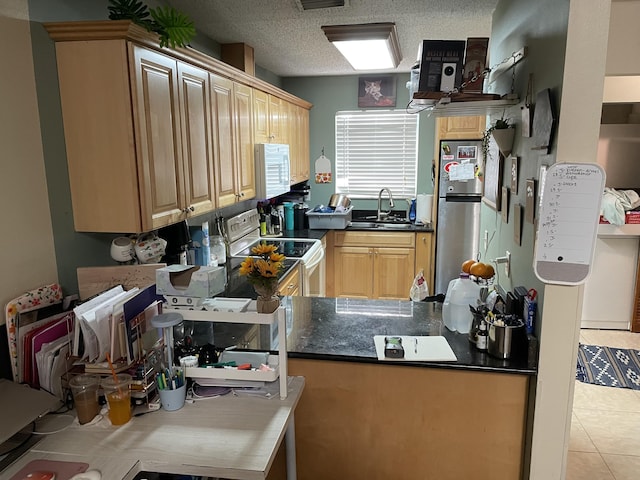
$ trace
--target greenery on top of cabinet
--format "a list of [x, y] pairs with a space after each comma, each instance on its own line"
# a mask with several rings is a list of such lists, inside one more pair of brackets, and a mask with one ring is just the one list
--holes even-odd
[[108, 7], [110, 20], [117, 20], [128, 19], [150, 31], [157, 33], [160, 37], [160, 47], [185, 47], [195, 35], [196, 31], [192, 20], [182, 13], [172, 7], [167, 6], [154, 9], [150, 9], [139, 0], [109, 0], [110, 6]]

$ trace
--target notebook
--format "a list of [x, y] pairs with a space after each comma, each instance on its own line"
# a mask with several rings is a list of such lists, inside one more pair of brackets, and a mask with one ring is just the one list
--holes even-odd
[[31, 388], [25, 385], [16, 383], [6, 379], [0, 379], [0, 445], [32, 422], [43, 416], [49, 412], [57, 409], [61, 404], [60, 400], [56, 397], [44, 391]]

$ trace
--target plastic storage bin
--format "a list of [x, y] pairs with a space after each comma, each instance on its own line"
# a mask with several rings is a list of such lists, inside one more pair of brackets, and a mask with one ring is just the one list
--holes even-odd
[[339, 213], [334, 212], [330, 213], [324, 213], [308, 211], [306, 212], [309, 222], [309, 229], [345, 229], [350, 224], [352, 217], [352, 212], [353, 206], [350, 206], [345, 212]]
[[442, 314], [444, 323], [447, 328], [452, 331], [457, 331], [460, 333], [467, 334], [471, 327], [473, 319], [473, 315], [469, 307], [471, 305], [475, 307], [479, 296], [481, 287], [469, 278], [468, 274], [461, 274], [460, 278], [452, 280], [449, 284], [442, 309]]

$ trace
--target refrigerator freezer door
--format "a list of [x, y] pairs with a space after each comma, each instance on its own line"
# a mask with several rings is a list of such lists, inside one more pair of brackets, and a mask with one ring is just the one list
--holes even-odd
[[438, 216], [436, 244], [435, 294], [445, 294], [450, 280], [457, 278], [461, 271], [461, 265], [466, 259], [476, 258], [479, 250], [480, 204], [481, 196], [470, 197], [440, 198], [438, 205]]
[[481, 141], [477, 140], [442, 140], [440, 144], [439, 196], [442, 197], [452, 194], [474, 195], [482, 193], [482, 184], [477, 177], [478, 165], [481, 159]]

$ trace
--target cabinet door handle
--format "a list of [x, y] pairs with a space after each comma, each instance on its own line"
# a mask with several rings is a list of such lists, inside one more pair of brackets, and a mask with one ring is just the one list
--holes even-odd
[[422, 239], [423, 244], [426, 244], [426, 237], [423, 236]]

